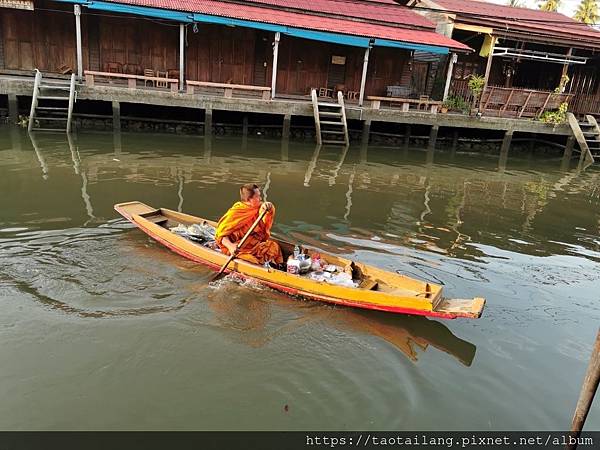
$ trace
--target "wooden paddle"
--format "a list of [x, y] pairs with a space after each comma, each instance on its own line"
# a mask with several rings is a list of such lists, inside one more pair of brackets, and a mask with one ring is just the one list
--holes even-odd
[[236, 256], [239, 250], [244, 244], [250, 235], [265, 215], [268, 212], [266, 208], [259, 216], [255, 221], [236, 247], [235, 251], [233, 253], [226, 262], [221, 268], [220, 270], [213, 278], [210, 282], [214, 282], [223, 276], [225, 270], [230, 263]]

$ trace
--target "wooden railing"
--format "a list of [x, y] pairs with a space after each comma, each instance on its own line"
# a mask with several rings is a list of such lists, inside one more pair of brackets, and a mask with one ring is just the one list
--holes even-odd
[[579, 116], [589, 114], [596, 115], [600, 115], [600, 93], [595, 94], [575, 94], [574, 97], [570, 103], [569, 108], [570, 111]]
[[489, 86], [482, 94], [480, 110], [483, 115], [505, 117], [539, 117], [544, 111], [555, 110], [564, 102], [568, 103], [573, 99], [573, 94], [560, 93], [556, 93], [552, 91], [547, 91], [519, 88], [507, 88], [495, 86]]
[[138, 81], [143, 82], [143, 87], [148, 87], [149, 84], [152, 88], [170, 87], [171, 92], [177, 92], [179, 87], [179, 81], [178, 79], [127, 74], [107, 72], [85, 71], [85, 79], [87, 87], [94, 87], [97, 82], [109, 82], [119, 81], [126, 82], [129, 89], [138, 89]]
[[211, 93], [222, 92], [225, 98], [232, 98], [234, 93], [234, 92], [249, 93], [256, 93], [260, 94], [263, 100], [270, 100], [271, 96], [271, 88], [262, 86], [245, 85], [222, 83], [207, 82], [199, 81], [186, 80], [187, 90], [187, 94], [194, 94], [197, 88], [202, 91], [207, 91]]

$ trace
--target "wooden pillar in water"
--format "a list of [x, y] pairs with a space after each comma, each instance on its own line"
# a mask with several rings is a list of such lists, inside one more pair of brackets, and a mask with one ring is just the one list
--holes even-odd
[[[600, 382], [600, 329], [597, 334], [595, 344], [593, 348], [589, 363], [584, 380], [572, 422], [570, 437], [577, 439], [580, 435], [584, 425], [598, 387]], [[567, 446], [567, 449], [572, 450], [578, 447], [576, 443]]]
[[287, 161], [288, 159], [289, 141], [291, 125], [291, 114], [285, 114], [283, 122], [282, 142], [281, 151], [281, 161]]
[[242, 150], [245, 152], [247, 149], [248, 135], [248, 116], [244, 115], [243, 119], [242, 130]]
[[506, 167], [507, 160], [508, 154], [512, 140], [513, 134], [513, 130], [509, 129], [510, 130], [506, 130], [501, 147], [500, 151], [499, 164], [499, 170], [504, 171]]
[[570, 135], [567, 139], [563, 156], [561, 163], [561, 170], [567, 170], [569, 169], [573, 151], [575, 142], [575, 137]]
[[408, 151], [408, 149], [410, 145], [411, 125], [406, 125], [405, 127], [404, 140], [403, 145], [404, 151], [404, 155], [406, 158]]
[[366, 119], [363, 125], [363, 129], [362, 134], [360, 152], [360, 162], [367, 162], [368, 144], [369, 146], [370, 135], [371, 119]]
[[433, 125], [430, 131], [430, 133], [428, 145], [428, 149], [434, 149], [437, 141], [437, 138], [439, 130], [439, 125]]
[[112, 101], [112, 107], [113, 127], [113, 131], [116, 132], [120, 132], [121, 130], [120, 106], [120, 103], [117, 101]]
[[9, 120], [12, 124], [16, 124], [18, 121], [18, 101], [17, 97], [15, 93], [9, 93], [8, 96], [8, 110]]
[[204, 131], [205, 138], [207, 136], [211, 136], [212, 134], [212, 121], [213, 113], [212, 106], [207, 106], [205, 110]]
[[456, 128], [453, 132], [452, 144], [451, 151], [451, 157], [454, 158], [456, 154], [457, 146], [458, 148], [458, 143], [459, 133], [457, 129]]

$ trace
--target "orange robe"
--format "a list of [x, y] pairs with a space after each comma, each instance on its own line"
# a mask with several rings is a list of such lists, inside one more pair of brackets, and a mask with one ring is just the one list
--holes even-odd
[[[238, 252], [238, 258], [242, 259], [255, 264], [263, 264], [267, 261], [272, 261], [279, 264], [283, 262], [282, 252], [278, 243], [270, 239], [270, 232], [274, 219], [275, 207], [271, 211], [267, 212], [246, 241], [244, 245]], [[235, 203], [223, 216], [218, 222], [215, 237], [216, 241], [224, 254], [229, 254], [229, 250], [222, 244], [222, 239], [227, 236], [231, 242], [235, 243], [239, 242], [250, 228], [259, 215], [259, 208], [254, 208], [241, 201]]]

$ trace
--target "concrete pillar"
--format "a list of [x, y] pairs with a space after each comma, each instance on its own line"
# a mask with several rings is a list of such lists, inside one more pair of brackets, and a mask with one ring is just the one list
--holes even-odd
[[363, 106], [364, 97], [368, 67], [369, 57], [371, 48], [370, 46], [365, 49], [363, 64], [363, 67], [361, 81], [359, 97], [359, 106]]
[[283, 122], [283, 126], [282, 137], [284, 140], [288, 140], [290, 136], [291, 120], [291, 114], [285, 114], [284, 117]]
[[273, 46], [273, 65], [272, 70], [271, 93], [271, 98], [273, 99], [275, 98], [276, 90], [277, 68], [278, 66], [278, 53], [280, 38], [280, 32], [275, 32], [275, 38]]
[[120, 129], [115, 131], [113, 134], [113, 145], [114, 155], [117, 156], [121, 154], [122, 148], [121, 131]]
[[428, 145], [428, 149], [435, 149], [435, 147], [439, 130], [439, 125], [433, 125], [430, 131], [429, 141]]
[[569, 136], [566, 143], [561, 164], [561, 170], [563, 171], [569, 169], [575, 142], [576, 141], [574, 136]]
[[77, 69], [77, 76], [79, 80], [83, 80], [83, 67], [82, 44], [81, 19], [81, 7], [79, 4], [75, 4], [74, 7], [75, 22], [76, 28], [76, 47]]
[[184, 89], [185, 61], [185, 26], [182, 22], [179, 27], [180, 32], [179, 41], [179, 74], [180, 72], [179, 81], [179, 89], [182, 90]]
[[9, 93], [8, 96], [8, 110], [9, 120], [12, 124], [16, 124], [18, 121], [18, 101], [17, 97], [15, 93]]
[[10, 127], [10, 136], [11, 146], [12, 150], [17, 151], [21, 151], [22, 149], [21, 138], [21, 131], [19, 127]]
[[447, 99], [448, 95], [453, 72], [453, 67], [457, 60], [457, 54], [453, 53], [449, 56], [448, 68], [446, 77], [446, 81], [443, 96], [443, 100], [445, 101]]
[[207, 106], [205, 110], [204, 132], [205, 137], [206, 136], [211, 136], [212, 134], [212, 117], [213, 115], [212, 106]]
[[114, 132], [120, 132], [121, 130], [120, 109], [120, 103], [117, 101], [112, 101], [112, 106], [113, 124], [113, 128]]

